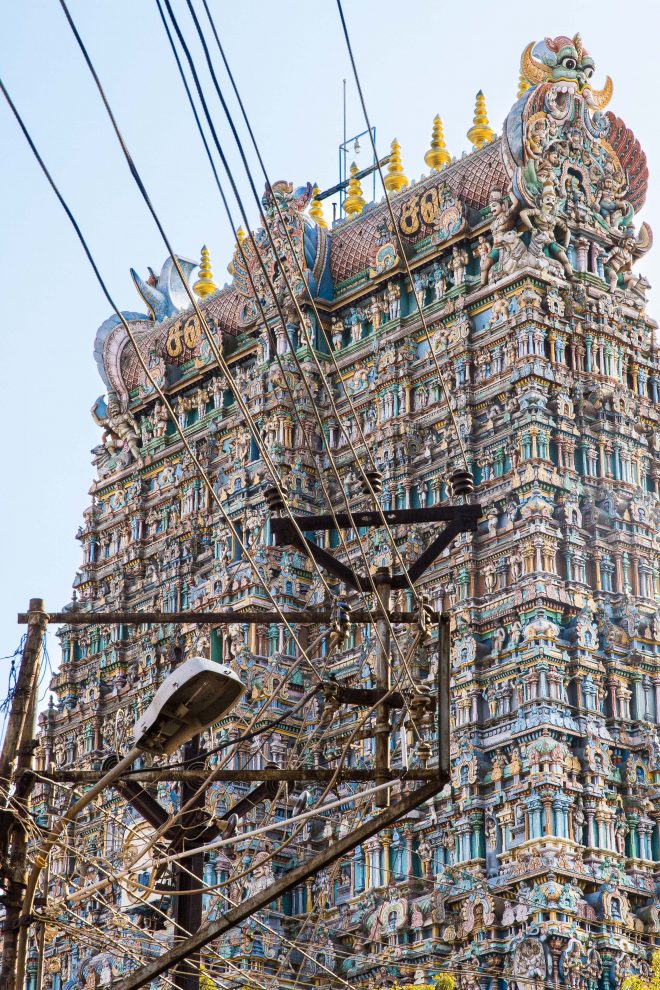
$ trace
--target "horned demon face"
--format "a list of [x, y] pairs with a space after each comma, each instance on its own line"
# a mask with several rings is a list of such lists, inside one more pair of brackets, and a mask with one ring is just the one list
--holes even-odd
[[593, 74], [595, 66], [593, 59], [582, 46], [580, 36], [576, 35], [573, 40], [563, 37], [552, 39], [546, 39], [536, 47], [544, 49], [541, 59], [550, 69], [550, 80], [555, 81], [575, 81], [580, 92], [584, 89]]
[[611, 97], [612, 83], [608, 76], [605, 86], [602, 90], [592, 90], [591, 79], [596, 65], [593, 59], [583, 46], [580, 35], [576, 34], [572, 39], [565, 36], [560, 36], [553, 39], [547, 38], [537, 44], [531, 43], [525, 48], [521, 60], [521, 73], [532, 86], [547, 83], [568, 84], [568, 88], [583, 94], [588, 103], [595, 108], [603, 109]]

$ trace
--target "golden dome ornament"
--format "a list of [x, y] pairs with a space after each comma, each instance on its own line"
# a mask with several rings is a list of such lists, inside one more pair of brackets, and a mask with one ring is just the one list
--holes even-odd
[[495, 136], [494, 132], [490, 126], [487, 113], [485, 99], [483, 92], [480, 89], [476, 96], [475, 109], [473, 121], [473, 126], [467, 131], [467, 137], [473, 145], [474, 149], [478, 150], [491, 141]]
[[343, 209], [345, 214], [349, 217], [359, 215], [362, 211], [366, 203], [363, 196], [360, 181], [356, 177], [358, 170], [357, 166], [354, 161], [350, 167], [350, 176], [348, 184], [347, 194], [343, 203]]
[[438, 171], [445, 166], [450, 164], [451, 160], [451, 156], [447, 149], [444, 136], [442, 121], [439, 115], [436, 115], [433, 121], [433, 127], [430, 147], [425, 156], [425, 164], [434, 171]]
[[309, 210], [309, 215], [315, 222], [318, 226], [327, 229], [328, 225], [325, 219], [321, 202], [317, 197], [320, 191], [319, 187], [315, 184], [313, 188], [312, 195], [313, 196]]
[[395, 137], [391, 144], [391, 149], [390, 160], [387, 167], [387, 172], [384, 177], [383, 182], [387, 192], [397, 194], [409, 185], [409, 180], [404, 172], [401, 159], [401, 149], [398, 141]]
[[199, 268], [199, 277], [193, 286], [193, 291], [201, 300], [213, 294], [217, 291], [217, 286], [213, 281], [213, 276], [208, 248], [204, 245], [201, 250], [201, 258]]

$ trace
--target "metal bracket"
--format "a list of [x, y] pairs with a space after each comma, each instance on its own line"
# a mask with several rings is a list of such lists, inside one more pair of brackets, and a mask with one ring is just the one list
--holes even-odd
[[298, 516], [291, 518], [273, 515], [269, 523], [277, 545], [292, 545], [305, 552], [320, 565], [356, 591], [372, 591], [372, 581], [366, 576], [357, 573], [348, 565], [304, 535], [309, 533], [357, 527], [377, 528], [383, 525], [383, 519], [392, 526], [437, 522], [448, 523], [408, 570], [408, 574], [395, 574], [391, 580], [391, 589], [405, 588], [418, 580], [460, 532], [476, 532], [481, 512], [480, 505], [461, 505], [457, 506], [437, 506], [418, 509], [372, 511], [357, 511], [351, 514], [345, 513]]

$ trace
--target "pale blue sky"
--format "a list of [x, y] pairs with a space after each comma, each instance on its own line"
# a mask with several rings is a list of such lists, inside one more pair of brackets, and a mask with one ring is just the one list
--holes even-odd
[[[0, 507], [0, 543], [3, 561], [0, 592], [0, 657], [13, 651], [21, 635], [14, 616], [39, 594], [54, 611], [67, 602], [80, 555], [76, 538], [92, 476], [89, 451], [99, 437], [88, 410], [103, 388], [91, 355], [96, 328], [110, 313], [66, 218], [46, 184], [4, 102], [0, 106], [0, 188], [1, 192], [0, 281], [3, 303], [0, 369], [0, 424], [4, 477]], [[520, 3], [345, 0], [345, 10], [381, 155], [395, 136], [399, 139], [408, 176], [419, 177], [435, 113], [443, 117], [448, 146], [454, 155], [467, 148], [476, 90], [484, 89], [491, 122], [497, 132], [516, 95], [519, 56], [527, 41], [579, 31], [596, 61], [596, 86], [610, 73], [616, 87], [611, 107], [635, 131], [648, 155], [652, 183], [643, 216], [660, 235], [660, 183], [653, 182], [660, 162], [660, 132], [656, 123], [660, 66], [657, 44], [658, 14], [655, 2], [586, 2]], [[134, 187], [91, 79], [56, 0], [5, 3], [0, 19], [0, 71], [50, 168], [81, 223], [112, 293], [122, 309], [143, 309], [127, 270], [160, 269], [166, 251]], [[196, 259], [203, 242], [211, 249], [217, 283], [224, 282], [233, 242], [183, 93], [153, 0], [71, 0], [70, 6], [152, 198], [179, 253]], [[342, 129], [341, 78], [349, 78], [349, 134], [363, 129], [334, 0], [210, 2], [272, 179], [311, 180], [325, 188], [337, 181], [337, 148]], [[642, 263], [653, 284], [658, 284], [658, 250]], [[209, 87], [206, 91], [222, 136], [228, 132]], [[188, 35], [192, 31], [183, 0], [173, 2]], [[240, 176], [240, 163], [227, 137], [227, 154]], [[9, 664], [0, 661], [0, 697]], [[49, 652], [57, 659], [54, 637]]]

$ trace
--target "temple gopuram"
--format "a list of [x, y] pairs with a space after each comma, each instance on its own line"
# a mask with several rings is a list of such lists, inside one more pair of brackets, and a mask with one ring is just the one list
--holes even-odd
[[[105, 392], [91, 410], [101, 430], [90, 503], [78, 534], [82, 555], [71, 611], [234, 610], [237, 620], [226, 625], [64, 626], [51, 706], [42, 716], [38, 769], [100, 769], [109, 752], [126, 753], [135, 721], [182, 656], [205, 655], [232, 665], [248, 688], [240, 705], [202, 739], [207, 752], [226, 742], [232, 768], [373, 766], [374, 736], [354, 729], [361, 713], [318, 694], [300, 704], [315, 683], [285, 625], [242, 625], [241, 610], [330, 608], [335, 597], [361, 608], [371, 600], [321, 576], [308, 555], [273, 540], [266, 492], [275, 470], [289, 507], [297, 516], [369, 504], [357, 466], [371, 456], [381, 477], [383, 510], [451, 504], [450, 478], [463, 444], [483, 514], [476, 533], [461, 533], [416, 585], [434, 608], [451, 613], [451, 782], [438, 797], [204, 950], [204, 981], [225, 989], [429, 986], [450, 975], [461, 990], [620, 990], [625, 976], [648, 973], [651, 953], [660, 942], [660, 576], [658, 566], [660, 423], [657, 324], [646, 312], [647, 281], [635, 266], [653, 242], [650, 227], [636, 218], [645, 201], [649, 169], [640, 142], [609, 106], [613, 83], [593, 87], [594, 62], [579, 37], [546, 39], [523, 51], [518, 98], [496, 136], [479, 92], [468, 153], [453, 159], [436, 117], [424, 175], [410, 182], [396, 140], [384, 175], [390, 201], [367, 203], [354, 166], [339, 221], [327, 223], [315, 186], [273, 182], [261, 201], [268, 228], [240, 234], [226, 287], [217, 288], [206, 248], [200, 266], [179, 259], [227, 367], [221, 369], [171, 258], [144, 279], [131, 272], [144, 306], [125, 315], [150, 374], [146, 375], [122, 322], [113, 315], [96, 332], [95, 355]], [[51, 857], [43, 987], [50, 990], [103, 986], [171, 945], [173, 897], [146, 856], [128, 881], [99, 890], [98, 880], [123, 869], [150, 829], [116, 791], [107, 791], [102, 806], [91, 806]], [[239, 828], [276, 823], [268, 833], [205, 856], [205, 919], [256, 892], [355, 825], [362, 805], [311, 818], [294, 831], [286, 817], [319, 799], [324, 787], [311, 784], [279, 792], [253, 809]], [[432, 537], [432, 527], [317, 534], [319, 545], [374, 570], [417, 558]], [[324, 677], [355, 686], [374, 685], [375, 628], [350, 622], [342, 643], [317, 661]], [[433, 766], [434, 718], [412, 704], [392, 716], [390, 755], [393, 767]], [[412, 650], [414, 627], [395, 626], [394, 677], [431, 689], [438, 673], [434, 639]], [[41, 779], [34, 792], [34, 811], [42, 825], [65, 808], [71, 791]], [[226, 814], [251, 784], [213, 783], [205, 795], [210, 816]], [[264, 722], [282, 715], [277, 729], [230, 747], [257, 713]], [[159, 783], [151, 792], [170, 813], [179, 805], [178, 785]], [[34, 942], [27, 971], [34, 990], [39, 947]], [[337, 783], [325, 800], [349, 794], [359, 785]], [[412, 594], [402, 589], [393, 607], [412, 609]], [[153, 383], [165, 393], [178, 423], [174, 424]], [[296, 625], [296, 635], [308, 644], [316, 633]], [[207, 758], [210, 769], [226, 759], [222, 751]]]

